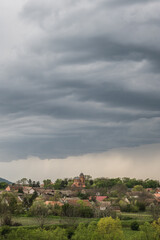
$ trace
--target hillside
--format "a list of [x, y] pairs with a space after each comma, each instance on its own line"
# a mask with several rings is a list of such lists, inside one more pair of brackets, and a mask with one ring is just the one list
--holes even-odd
[[0, 182], [5, 182], [9, 184], [11, 184], [13, 183], [5, 179], [1, 178], [0, 177]]

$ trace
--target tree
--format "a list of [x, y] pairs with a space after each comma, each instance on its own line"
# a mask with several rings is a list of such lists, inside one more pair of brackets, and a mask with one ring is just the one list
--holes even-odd
[[8, 185], [6, 182], [0, 182], [0, 189], [5, 189]]
[[15, 211], [17, 206], [17, 199], [13, 193], [5, 192], [4, 191], [1, 195], [1, 201], [6, 203], [8, 207], [8, 209], [10, 212], [10, 213], [14, 214]]
[[43, 201], [35, 201], [31, 207], [30, 209], [30, 213], [34, 216], [36, 217], [37, 221], [39, 224], [41, 228], [43, 228], [46, 218], [48, 215], [48, 209], [46, 205], [45, 205]]
[[97, 233], [98, 231], [100, 238], [98, 239], [102, 239], [113, 240], [111, 239], [118, 240], [122, 240], [123, 238], [123, 233], [120, 220], [118, 218], [114, 219], [111, 217], [107, 217], [105, 218], [101, 218], [98, 223], [97, 226]]
[[143, 225], [141, 226], [140, 227], [140, 239], [143, 240], [158, 240], [159, 238], [157, 236], [157, 232], [155, 230], [154, 226], [153, 226], [147, 222]]
[[27, 208], [25, 209], [28, 210], [30, 208], [33, 202], [37, 197], [38, 195], [36, 191], [33, 191], [35, 192], [31, 195], [26, 195], [23, 200], [23, 207]]
[[88, 225], [88, 228], [84, 223], [80, 223], [77, 228], [72, 238], [72, 240], [95, 240], [94, 235], [95, 235], [95, 231], [97, 227], [97, 223], [93, 221]]
[[5, 236], [1, 239], [12, 240], [23, 240], [21, 239], [30, 240], [38, 240], [36, 239], [43, 240], [68, 240], [66, 230], [59, 227], [58, 227], [54, 230], [47, 230], [47, 231], [43, 229], [28, 229], [20, 228], [12, 230], [10, 229], [6, 229], [6, 228], [2, 230], [3, 232], [3, 236]]
[[58, 201], [60, 199], [61, 195], [60, 195], [59, 191], [56, 191], [53, 197], [52, 198], [53, 201]]
[[89, 239], [88, 236], [89, 235], [88, 232], [87, 228], [84, 223], [80, 223], [77, 228], [73, 237], [72, 236], [72, 240], [88, 240], [92, 238], [89, 236], [90, 237]]
[[28, 181], [29, 186], [32, 187], [32, 180], [30, 178]]
[[63, 180], [61, 179], [57, 179], [54, 184], [54, 189], [58, 190], [63, 189], [68, 185], [68, 180], [67, 179]]
[[144, 189], [142, 185], [135, 185], [133, 189], [133, 191], [143, 191]]
[[3, 193], [2, 194], [0, 198], [0, 213], [1, 221], [1, 225], [12, 225], [12, 213], [16, 213], [15, 212], [17, 208], [17, 201], [15, 197], [12, 193], [5, 192]]
[[92, 240], [122, 240], [123, 238], [123, 234], [119, 218], [115, 220], [110, 217], [107, 218], [103, 218], [100, 220], [99, 220], [98, 224], [95, 222], [91, 222], [88, 226], [88, 228], [84, 223], [80, 223], [74, 234], [72, 238], [72, 240]]
[[22, 178], [22, 179], [17, 181], [17, 184], [24, 185], [22, 186], [28, 185], [28, 181], [27, 178]]
[[47, 180], [43, 180], [44, 188], [53, 188], [53, 185], [50, 179], [45, 179]]
[[158, 205], [152, 204], [150, 208], [151, 214], [154, 220], [158, 220], [158, 219], [160, 216], [160, 206]]

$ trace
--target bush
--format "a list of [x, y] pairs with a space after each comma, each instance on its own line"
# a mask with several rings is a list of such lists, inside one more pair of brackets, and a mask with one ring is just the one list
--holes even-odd
[[138, 231], [139, 229], [139, 223], [136, 221], [135, 221], [131, 223], [131, 229], [135, 231]]
[[145, 211], [146, 207], [145, 203], [143, 202], [137, 202], [137, 206], [139, 209], [139, 211]]
[[4, 226], [1, 228], [1, 232], [0, 232], [2, 236], [3, 236], [9, 233], [11, 230], [9, 226]]
[[4, 226], [12, 226], [12, 219], [11, 214], [7, 213], [6, 215], [5, 213], [2, 217], [1, 225]]
[[22, 224], [18, 222], [15, 222], [11, 225], [14, 226], [22, 226]]

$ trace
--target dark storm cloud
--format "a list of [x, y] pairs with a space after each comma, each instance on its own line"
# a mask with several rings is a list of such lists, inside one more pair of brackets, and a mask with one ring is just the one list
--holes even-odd
[[158, 0], [137, 0], [133, 1], [123, 0], [108, 0], [110, 1], [105, 1], [103, 2], [102, 0], [103, 3], [107, 5], [107, 4], [113, 6], [117, 7], [118, 6], [125, 6], [139, 4], [145, 4], [149, 3], [158, 2]]
[[[160, 64], [159, 29], [160, 18], [157, 1], [97, 1], [83, 1], [77, 2], [69, 0], [62, 0], [58, 2], [37, 0], [27, 2], [22, 7], [21, 12], [17, 13], [19, 20], [23, 26], [23, 30], [16, 40], [21, 42], [12, 48], [14, 54], [7, 60], [0, 62], [1, 85], [0, 92], [0, 132], [1, 136], [0, 145], [0, 161], [7, 161], [33, 155], [43, 158], [62, 157], [87, 153], [105, 151], [112, 148], [120, 147], [137, 146], [141, 144], [158, 143], [160, 140], [158, 135], [160, 119], [160, 95], [159, 68]], [[139, 10], [139, 4], [143, 7], [143, 11]]]

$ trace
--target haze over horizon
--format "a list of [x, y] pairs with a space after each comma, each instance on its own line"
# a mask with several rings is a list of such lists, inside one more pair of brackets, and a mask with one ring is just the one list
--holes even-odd
[[13, 2], [6, 0], [0, 2], [0, 50], [1, 54], [0, 65], [0, 177], [4, 177], [12, 181], [25, 177], [41, 180], [46, 177], [73, 177], [82, 171], [95, 177], [100, 176], [108, 177], [127, 176], [159, 179], [160, 135], [160, 30], [160, 2], [156, 0], [95, 0], [91, 1], [87, 0], [76, 1], [72, 0], [47, 1], [39, 0], [17, 0]]

